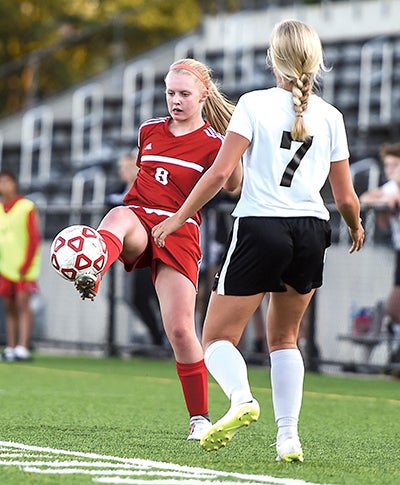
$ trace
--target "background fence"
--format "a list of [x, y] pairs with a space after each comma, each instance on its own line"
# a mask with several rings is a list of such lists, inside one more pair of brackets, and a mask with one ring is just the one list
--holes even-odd
[[[304, 337], [301, 346], [308, 368], [315, 370], [323, 370], [332, 367], [371, 371], [399, 367], [388, 362], [394, 341], [387, 331], [387, 319], [382, 315], [379, 328], [369, 327], [364, 336], [354, 331], [353, 314], [363, 308], [372, 310], [387, 297], [392, 285], [394, 268], [394, 252], [388, 239], [377, 240], [374, 227], [374, 213], [366, 210], [365, 215], [368, 222], [366, 244], [360, 253], [348, 254], [350, 243], [345, 226], [333, 211], [332, 216], [334, 243], [328, 250], [325, 266], [323, 286], [316, 291], [303, 331]], [[170, 353], [169, 346], [153, 347], [147, 328], [130, 303], [129, 294], [133, 290], [131, 281], [119, 262], [114, 264], [103, 280], [99, 294], [94, 302], [82, 301], [71, 283], [64, 280], [51, 268], [49, 256], [51, 240], [46, 240], [42, 246], [43, 265], [39, 282], [41, 291], [33, 300], [35, 318], [34, 345], [38, 348], [105, 353], [111, 355], [127, 355], [149, 353], [153, 355]], [[252, 345], [255, 329], [249, 324], [241, 349], [250, 362], [258, 363], [265, 362], [267, 356], [255, 354]], [[97, 223], [105, 209], [91, 216], [92, 221]], [[4, 321], [0, 328], [0, 339], [4, 337]], [[202, 321], [197, 321], [200, 334]], [[202, 234], [206, 242], [208, 234]]]

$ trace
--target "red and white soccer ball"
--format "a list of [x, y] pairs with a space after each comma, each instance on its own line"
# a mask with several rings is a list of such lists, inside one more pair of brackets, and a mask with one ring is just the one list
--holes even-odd
[[77, 277], [88, 273], [96, 275], [103, 269], [106, 263], [108, 254], [105, 242], [101, 235], [94, 229], [88, 226], [82, 225], [72, 225], [62, 230], [54, 239], [51, 246], [50, 253], [51, 263], [56, 272], [61, 275], [64, 279], [71, 281], [75, 281]]

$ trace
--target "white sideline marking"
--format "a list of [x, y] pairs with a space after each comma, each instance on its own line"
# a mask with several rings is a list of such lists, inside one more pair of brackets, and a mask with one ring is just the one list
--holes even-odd
[[[0, 466], [16, 466], [28, 473], [63, 475], [77, 474], [92, 476], [92, 482], [108, 484], [139, 485], [222, 485], [255, 485], [259, 484], [276, 485], [323, 485], [296, 479], [276, 478], [271, 476], [235, 473], [196, 467], [185, 466], [169, 463], [133, 458], [127, 458], [43, 447], [34, 446], [0, 440]], [[70, 460], [59, 460], [60, 455], [75, 457]]]

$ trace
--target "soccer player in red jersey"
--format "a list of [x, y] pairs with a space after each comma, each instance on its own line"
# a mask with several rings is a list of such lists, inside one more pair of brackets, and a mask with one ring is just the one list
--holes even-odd
[[[151, 267], [153, 280], [160, 304], [165, 331], [173, 349], [178, 373], [190, 418], [190, 429], [188, 439], [199, 440], [211, 425], [208, 414], [208, 377], [203, 358], [203, 351], [195, 331], [195, 306], [199, 267], [201, 260], [199, 229], [201, 221], [201, 210], [197, 211], [168, 241], [162, 249], [158, 247], [151, 236], [151, 228], [172, 214], [181, 206], [196, 183], [213, 163], [222, 144], [223, 137], [234, 107], [219, 91], [211, 77], [210, 68], [193, 59], [182, 59], [172, 64], [165, 78], [167, 106], [170, 116], [148, 120], [140, 126], [138, 138], [138, 154], [137, 163], [139, 170], [135, 181], [124, 199], [126, 205], [112, 208], [101, 222], [98, 229], [106, 243], [109, 255], [107, 264], [102, 274], [119, 258], [127, 271], [147, 266]], [[96, 297], [101, 276], [84, 275], [74, 283], [82, 299]], [[241, 183], [242, 174], [240, 162], [223, 188], [235, 192]]]

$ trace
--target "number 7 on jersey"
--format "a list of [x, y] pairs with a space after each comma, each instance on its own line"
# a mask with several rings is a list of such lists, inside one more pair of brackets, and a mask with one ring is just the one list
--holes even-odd
[[[292, 158], [287, 165], [282, 177], [280, 184], [280, 186], [289, 187], [291, 186], [292, 180], [295, 173], [299, 166], [302, 159], [311, 146], [312, 144], [313, 138], [311, 135], [307, 140], [303, 142], [295, 153]], [[290, 149], [293, 139], [290, 132], [284, 131], [282, 137], [280, 147], [284, 149]]]

